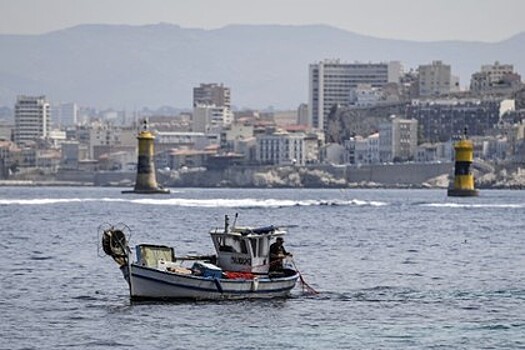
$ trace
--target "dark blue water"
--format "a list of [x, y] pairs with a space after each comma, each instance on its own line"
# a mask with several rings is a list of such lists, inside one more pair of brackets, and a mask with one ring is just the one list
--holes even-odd
[[[121, 189], [104, 188], [4, 188], [0, 189], [0, 349], [194, 349], [198, 348], [233, 349], [525, 349], [525, 191], [483, 191], [479, 198], [448, 198], [443, 190], [317, 190], [295, 189], [278, 190], [182, 189], [168, 196], [145, 197], [119, 194]], [[125, 223], [133, 229], [131, 243], [160, 243], [174, 246], [177, 254], [213, 252], [208, 229], [222, 226], [224, 215], [240, 213], [238, 225], [298, 225], [290, 230], [286, 243], [306, 281], [321, 293], [317, 296], [305, 295], [298, 286], [289, 299], [268, 301], [160, 303], [133, 303], [129, 301], [127, 286], [114, 262], [97, 254], [97, 227], [104, 223]]]

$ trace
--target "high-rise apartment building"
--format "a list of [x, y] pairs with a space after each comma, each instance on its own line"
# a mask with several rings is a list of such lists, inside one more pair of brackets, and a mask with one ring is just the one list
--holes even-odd
[[326, 60], [315, 64], [310, 64], [309, 69], [309, 116], [308, 125], [315, 128], [324, 129], [325, 125], [325, 119], [334, 105], [348, 105], [352, 90], [356, 88], [360, 84], [368, 84], [374, 88], [380, 88], [391, 82], [398, 82], [401, 74], [401, 65], [399, 62], [381, 63], [342, 63], [338, 60]]
[[193, 88], [193, 106], [195, 107], [198, 105], [214, 105], [218, 107], [227, 107], [229, 110], [231, 107], [230, 92], [230, 88], [226, 87], [222, 84], [211, 83], [209, 84], [202, 84], [198, 87]]
[[233, 120], [233, 115], [231, 111], [230, 89], [222, 84], [210, 83], [212, 84], [201, 84], [200, 86], [193, 89], [193, 104], [194, 108], [193, 113], [193, 132], [220, 132], [220, 130], [223, 126], [231, 124]]
[[51, 129], [50, 120], [50, 105], [44, 96], [24, 96], [22, 95], [17, 97], [17, 101], [15, 105], [15, 127], [14, 140], [16, 144], [21, 145], [28, 142], [47, 137]]
[[193, 111], [193, 125], [192, 130], [193, 132], [212, 133], [219, 133], [223, 126], [230, 125], [233, 121], [233, 115], [229, 108], [224, 106], [206, 105], [195, 105]]
[[433, 61], [432, 64], [426, 65], [420, 65], [418, 69], [419, 75], [418, 79], [419, 91], [419, 96], [437, 96], [450, 93], [453, 88], [452, 78], [450, 65], [444, 64], [440, 61]]

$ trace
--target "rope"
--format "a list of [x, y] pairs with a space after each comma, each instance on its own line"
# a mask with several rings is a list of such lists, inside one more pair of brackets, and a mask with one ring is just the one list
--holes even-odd
[[294, 260], [292, 259], [291, 261], [295, 269], [299, 275], [303, 290], [304, 293], [316, 295], [320, 293], [317, 291], [307, 283], [298, 269], [296, 265]]

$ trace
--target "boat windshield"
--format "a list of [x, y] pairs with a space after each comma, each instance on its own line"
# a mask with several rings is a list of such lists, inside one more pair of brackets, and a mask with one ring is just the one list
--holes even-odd
[[269, 238], [267, 237], [254, 237], [249, 240], [251, 241], [250, 242], [252, 247], [252, 251], [254, 252], [254, 256], [259, 257], [267, 257], [269, 248], [268, 244]]
[[248, 254], [248, 250], [245, 239], [241, 237], [235, 236], [225, 235], [219, 239], [219, 251], [226, 252], [232, 252], [244, 254]]

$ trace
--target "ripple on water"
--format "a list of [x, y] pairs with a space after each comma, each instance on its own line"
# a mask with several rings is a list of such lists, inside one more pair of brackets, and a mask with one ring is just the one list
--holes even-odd
[[[482, 198], [459, 201], [451, 206], [442, 191], [352, 190], [345, 191], [297, 189], [262, 190], [246, 189], [187, 189], [166, 197], [121, 196], [119, 188], [2, 188], [0, 199], [11, 202], [1, 207], [0, 224], [0, 283], [2, 287], [0, 306], [2, 339], [14, 349], [48, 348], [97, 349], [119, 348], [320, 349], [431, 349], [523, 348], [525, 293], [523, 261], [525, 241], [520, 222], [523, 212], [523, 192], [487, 191]], [[130, 301], [126, 282], [112, 260], [97, 257], [97, 227], [104, 222], [124, 222], [133, 228], [133, 243], [157, 243], [175, 246], [176, 255], [213, 250], [207, 232], [212, 227], [222, 227], [225, 214], [240, 213], [239, 222], [243, 225], [294, 224], [286, 240], [308, 282], [321, 292], [318, 296], [302, 294], [299, 286], [287, 300], [250, 302], [140, 303]], [[492, 204], [477, 208], [470, 204]]]

